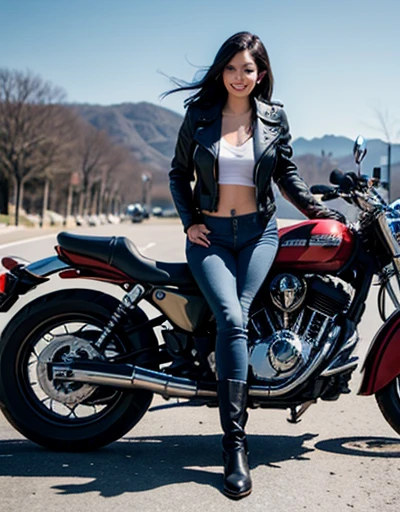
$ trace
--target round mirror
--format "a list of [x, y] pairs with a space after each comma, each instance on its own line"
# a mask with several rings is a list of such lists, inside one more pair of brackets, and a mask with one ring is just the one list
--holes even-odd
[[354, 156], [356, 164], [360, 164], [367, 152], [366, 143], [366, 141], [363, 136], [359, 135], [355, 141], [353, 149], [353, 151]]

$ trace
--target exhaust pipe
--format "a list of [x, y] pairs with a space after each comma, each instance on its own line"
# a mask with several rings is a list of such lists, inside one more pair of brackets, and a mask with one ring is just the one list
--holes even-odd
[[96, 385], [102, 385], [130, 389], [144, 389], [161, 395], [165, 398], [176, 397], [184, 398], [203, 397], [217, 397], [216, 386], [212, 384], [202, 383], [202, 388], [198, 387], [198, 383], [189, 379], [174, 376], [136, 366], [129, 364], [113, 364], [89, 361], [91, 362], [83, 362], [65, 363], [48, 363], [49, 375], [50, 379], [81, 382]]
[[[204, 382], [199, 383], [189, 379], [166, 374], [130, 364], [116, 364], [104, 362], [86, 361], [77, 361], [70, 363], [48, 363], [49, 380], [72, 381], [97, 385], [102, 385], [130, 389], [144, 389], [160, 395], [167, 399], [171, 397], [188, 398], [200, 397], [217, 398], [216, 384]], [[311, 376], [324, 360], [332, 344], [327, 342], [324, 347], [313, 361], [298, 377], [291, 381], [282, 383], [280, 386], [272, 388], [266, 384], [261, 386], [253, 385], [248, 387], [248, 395], [260, 399], [266, 399], [270, 397], [280, 397], [292, 391]], [[347, 366], [331, 370], [332, 373], [339, 373], [348, 367]], [[352, 359], [349, 364], [351, 368], [355, 367], [355, 363]]]

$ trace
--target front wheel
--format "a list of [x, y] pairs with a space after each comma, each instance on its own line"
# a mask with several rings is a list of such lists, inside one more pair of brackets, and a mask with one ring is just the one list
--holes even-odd
[[135, 331], [135, 325], [142, 325], [148, 317], [137, 307], [129, 320], [117, 330], [101, 354], [94, 345], [119, 303], [115, 298], [98, 291], [88, 290], [64, 290], [48, 294], [33, 301], [16, 314], [4, 330], [0, 342], [0, 404], [4, 414], [13, 426], [27, 438], [47, 448], [66, 451], [85, 451], [95, 449], [117, 440], [130, 430], [144, 415], [152, 400], [152, 393], [145, 390], [122, 391], [117, 389], [74, 382], [65, 382], [50, 380], [47, 371], [47, 363], [78, 359], [95, 360], [120, 360], [125, 358], [137, 365], [152, 367], [150, 362], [157, 347], [157, 341], [153, 331]]
[[381, 411], [386, 420], [395, 431], [400, 435], [400, 376], [395, 377], [388, 385], [376, 393], [376, 400]]

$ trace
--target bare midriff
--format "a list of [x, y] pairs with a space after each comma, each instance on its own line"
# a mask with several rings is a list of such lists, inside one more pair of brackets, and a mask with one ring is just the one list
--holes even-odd
[[213, 212], [205, 210], [201, 211], [205, 214], [220, 217], [228, 217], [253, 213], [257, 211], [257, 206], [255, 192], [255, 187], [240, 185], [223, 185], [219, 184], [219, 195], [218, 210]]

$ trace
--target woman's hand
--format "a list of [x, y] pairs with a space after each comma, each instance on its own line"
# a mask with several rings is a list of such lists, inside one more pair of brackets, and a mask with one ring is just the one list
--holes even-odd
[[187, 233], [188, 239], [189, 237], [190, 242], [200, 245], [204, 247], [210, 247], [210, 242], [207, 237], [210, 232], [204, 224], [194, 224], [188, 228]]
[[347, 224], [347, 220], [345, 216], [340, 212], [336, 210], [332, 209], [324, 208], [317, 212], [316, 218], [331, 219], [336, 220], [346, 225]]

